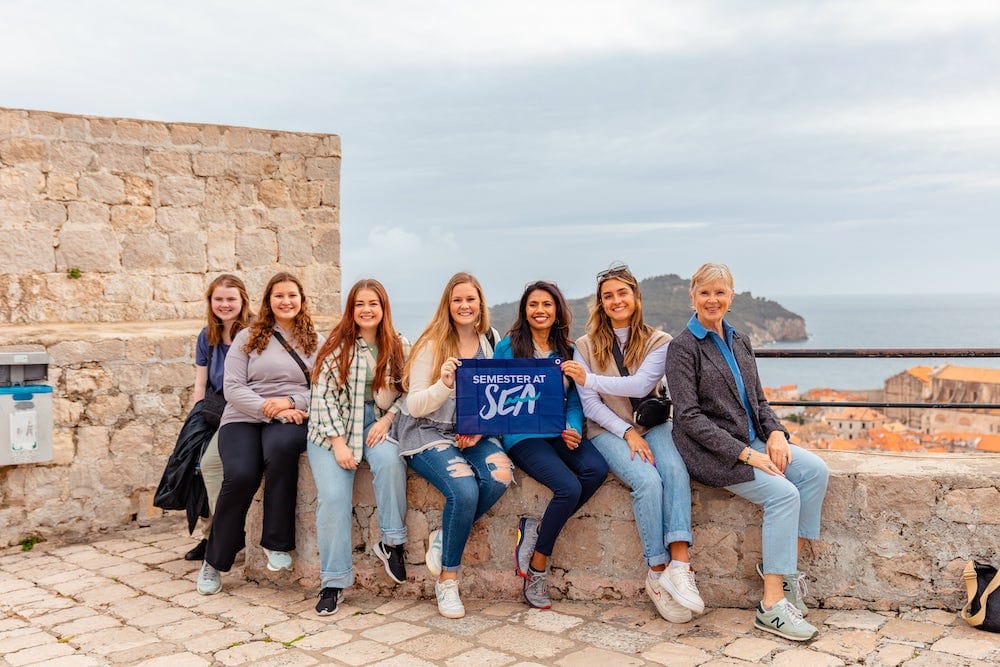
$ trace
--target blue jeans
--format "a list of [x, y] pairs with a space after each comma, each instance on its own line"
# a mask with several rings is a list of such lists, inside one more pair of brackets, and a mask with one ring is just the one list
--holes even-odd
[[649, 567], [664, 564], [671, 560], [666, 546], [674, 542], [692, 543], [691, 522], [691, 490], [687, 469], [674, 444], [672, 437], [672, 422], [668, 421], [648, 431], [644, 436], [653, 454], [655, 465], [645, 462], [639, 457], [631, 458], [631, 451], [625, 440], [609, 432], [601, 433], [591, 440], [607, 461], [611, 471], [631, 490], [633, 509], [637, 527], [643, 547], [643, 553]]
[[[823, 460], [811, 452], [791, 445], [792, 460], [786, 469], [784, 477], [768, 474], [754, 468], [755, 480], [724, 487], [729, 491], [763, 507], [762, 546], [763, 572], [769, 574], [791, 574], [797, 571], [798, 551], [797, 538], [815, 539], [819, 536], [821, 511], [828, 480], [828, 468]], [[750, 447], [766, 455], [766, 443], [758, 439]]]
[[539, 529], [535, 550], [546, 556], [550, 556], [556, 539], [570, 517], [591, 498], [605, 480], [608, 472], [608, 464], [590, 441], [584, 438], [576, 449], [571, 450], [566, 447], [561, 437], [547, 439], [535, 438], [520, 441], [507, 452], [515, 465], [552, 491], [553, 495], [543, 515]]
[[484, 437], [475, 446], [461, 449], [452, 444], [436, 445], [407, 457], [410, 467], [438, 489], [444, 497], [445, 503], [442, 515], [442, 565], [444, 571], [457, 571], [474, 522], [491, 508], [503, 494], [512, 480], [511, 461], [496, 441]]
[[[309, 442], [307, 451], [317, 490], [316, 522], [321, 571], [321, 587], [346, 588], [354, 583], [351, 528], [355, 470], [345, 470], [337, 463], [333, 452]], [[395, 443], [384, 440], [372, 447], [363, 445], [362, 456], [371, 468], [382, 543], [386, 545], [404, 544], [408, 538], [405, 524], [406, 500], [406, 466]], [[366, 401], [364, 415], [364, 439], [375, 421], [374, 404]]]

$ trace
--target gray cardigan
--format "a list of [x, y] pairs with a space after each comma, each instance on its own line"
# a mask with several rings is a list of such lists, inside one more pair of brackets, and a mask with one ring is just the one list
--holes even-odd
[[[754, 478], [753, 468], [739, 460], [738, 455], [750, 444], [747, 417], [733, 374], [722, 354], [710, 338], [699, 339], [686, 327], [671, 343], [667, 350], [666, 375], [673, 404], [673, 439], [693, 479], [709, 486], [720, 487], [750, 481]], [[744, 380], [757, 438], [764, 440], [775, 430], [786, 432], [764, 397], [749, 339], [741, 332], [733, 332], [734, 355]]]

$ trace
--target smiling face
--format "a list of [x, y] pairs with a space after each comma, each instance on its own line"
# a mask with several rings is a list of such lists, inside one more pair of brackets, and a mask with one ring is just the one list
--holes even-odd
[[602, 308], [610, 320], [613, 328], [622, 328], [630, 325], [632, 316], [636, 309], [635, 293], [630, 285], [616, 278], [608, 278], [600, 285], [599, 290]]
[[692, 306], [699, 321], [706, 329], [716, 331], [719, 335], [723, 335], [723, 319], [732, 301], [733, 291], [723, 279], [718, 279], [696, 284], [690, 293]]
[[481, 307], [478, 291], [472, 283], [458, 283], [452, 290], [449, 308], [450, 317], [454, 327], [467, 326], [475, 327], [479, 320]]
[[353, 306], [353, 314], [354, 320], [358, 327], [363, 332], [376, 332], [378, 325], [382, 322], [383, 316], [382, 304], [378, 295], [374, 290], [368, 289], [360, 289], [357, 293]]
[[276, 323], [287, 328], [294, 320], [301, 310], [302, 296], [296, 283], [291, 281], [285, 281], [274, 284], [268, 301]]
[[220, 285], [213, 290], [210, 301], [212, 312], [224, 324], [232, 322], [236, 320], [240, 314], [243, 304], [239, 290], [235, 287], [228, 287]]
[[551, 294], [541, 289], [537, 289], [529, 293], [526, 301], [524, 314], [530, 328], [536, 333], [548, 335], [549, 331], [556, 321], [557, 309], [555, 301]]

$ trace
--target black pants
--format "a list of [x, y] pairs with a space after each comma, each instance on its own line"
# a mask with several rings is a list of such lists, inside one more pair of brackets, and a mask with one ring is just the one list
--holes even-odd
[[261, 547], [277, 551], [292, 551], [295, 547], [295, 519], [299, 458], [305, 447], [308, 424], [304, 421], [301, 425], [276, 423], [228, 423], [220, 428], [218, 445], [224, 473], [206, 553], [206, 561], [221, 572], [229, 571], [237, 554], [245, 545], [245, 524], [247, 513], [260, 482], [264, 477], [263, 516]]

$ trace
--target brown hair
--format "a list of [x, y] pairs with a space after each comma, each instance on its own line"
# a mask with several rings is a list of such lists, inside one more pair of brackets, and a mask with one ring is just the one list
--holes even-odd
[[622, 267], [600, 273], [595, 299], [590, 308], [587, 330], [598, 365], [604, 368], [608, 367], [612, 359], [612, 346], [617, 344], [610, 319], [604, 310], [601, 295], [602, 285], [609, 280], [615, 279], [624, 283], [633, 291], [635, 302], [635, 309], [629, 322], [630, 330], [624, 353], [624, 360], [626, 367], [641, 364], [644, 347], [654, 330], [643, 322], [641, 294], [639, 283], [628, 268], [622, 265]]
[[221, 274], [210, 283], [205, 294], [205, 299], [207, 304], [206, 313], [206, 319], [207, 339], [209, 346], [218, 346], [223, 344], [223, 335], [224, 325], [221, 319], [212, 310], [212, 299], [214, 292], [218, 287], [233, 288], [237, 289], [241, 300], [240, 312], [231, 325], [230, 340], [235, 337], [238, 332], [249, 325], [253, 317], [250, 308], [250, 301], [244, 282], [239, 278], [231, 274]]
[[383, 285], [377, 280], [370, 278], [358, 281], [351, 288], [347, 295], [344, 312], [338, 324], [334, 326], [318, 354], [313, 367], [312, 378], [314, 382], [318, 379], [324, 359], [332, 354], [336, 354], [340, 386], [346, 385], [351, 363], [355, 353], [355, 342], [359, 335], [359, 328], [355, 320], [353, 310], [360, 291], [366, 289], [375, 292], [381, 304], [383, 315], [376, 332], [376, 341], [378, 353], [371, 390], [377, 391], [390, 385], [401, 391], [401, 371], [404, 365], [403, 351], [399, 336], [392, 323], [391, 310], [387, 293]]
[[460, 272], [453, 275], [446, 284], [433, 318], [413, 345], [404, 373], [404, 387], [408, 387], [412, 362], [424, 346], [431, 346], [434, 351], [434, 357], [431, 383], [436, 382], [440, 375], [440, 368], [447, 357], [457, 357], [459, 353], [458, 336], [451, 319], [450, 304], [453, 291], [457, 285], [470, 284], [476, 289], [480, 302], [480, 319], [476, 327], [477, 333], [482, 334], [490, 329], [489, 313], [481, 285], [471, 273]]
[[254, 351], [262, 353], [269, 343], [275, 324], [274, 315], [270, 306], [271, 293], [276, 285], [283, 282], [292, 282], [297, 286], [301, 299], [301, 307], [293, 322], [292, 340], [287, 342], [294, 347], [296, 346], [307, 356], [317, 349], [318, 337], [308, 311], [306, 296], [300, 280], [289, 272], [279, 272], [270, 279], [265, 288], [257, 318], [249, 327], [250, 333], [243, 350], [247, 355]]

